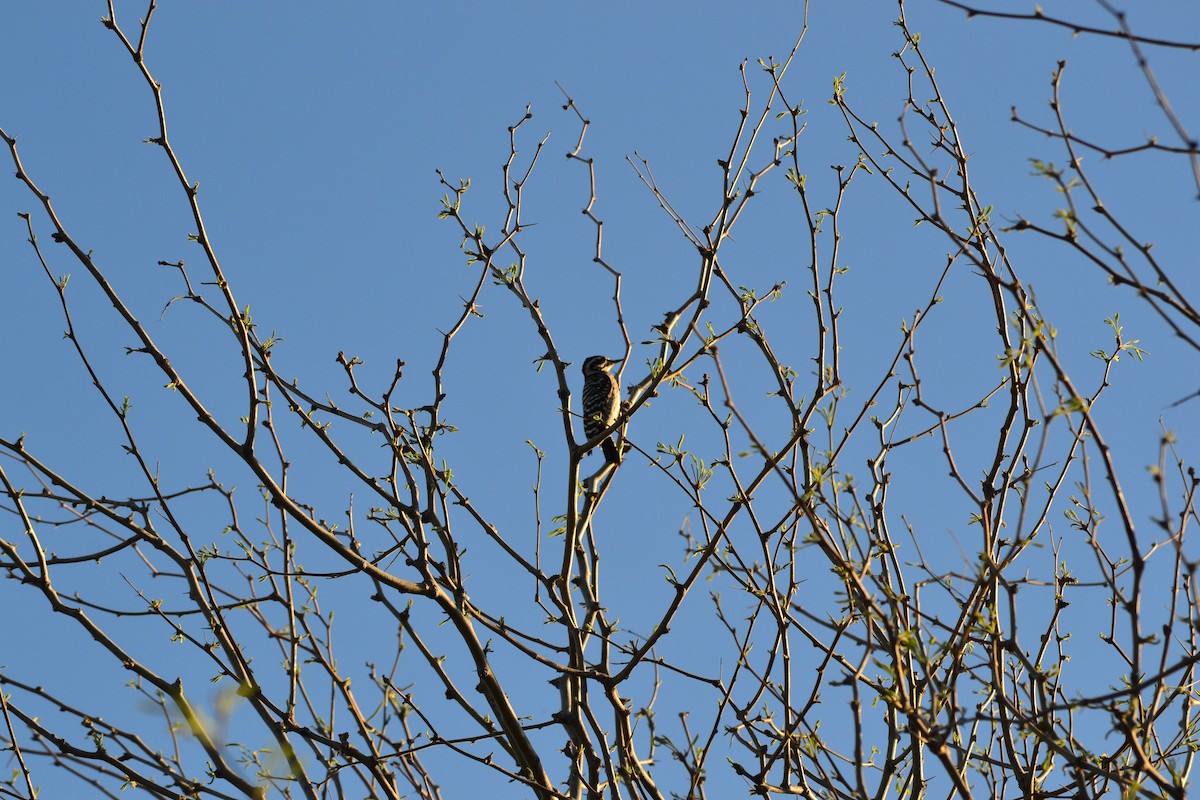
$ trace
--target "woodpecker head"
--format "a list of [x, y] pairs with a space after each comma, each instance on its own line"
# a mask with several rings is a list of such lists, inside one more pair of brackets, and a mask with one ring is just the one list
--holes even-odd
[[621, 359], [611, 359], [605, 356], [599, 355], [589, 356], [583, 363], [582, 371], [585, 376], [595, 373], [607, 373], [610, 369], [621, 361]]

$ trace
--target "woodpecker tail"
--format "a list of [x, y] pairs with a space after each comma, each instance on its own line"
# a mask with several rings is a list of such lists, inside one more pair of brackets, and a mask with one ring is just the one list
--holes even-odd
[[621, 460], [619, 452], [612, 438], [612, 436], [602, 441], [601, 445], [607, 464], [618, 464]]

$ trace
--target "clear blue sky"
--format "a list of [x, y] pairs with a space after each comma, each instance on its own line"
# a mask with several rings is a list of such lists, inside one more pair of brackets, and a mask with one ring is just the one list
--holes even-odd
[[[635, 346], [629, 365], [639, 368], [654, 350], [640, 346], [694, 268], [694, 255], [625, 159], [643, 155], [677, 210], [698, 224], [720, 196], [718, 158], [727, 151], [743, 98], [738, 64], [787, 54], [802, 29], [799, 2], [724, 3], [705, 1], [634, 4], [466, 3], [245, 4], [164, 3], [155, 14], [146, 60], [164, 88], [172, 141], [199, 193], [208, 229], [236, 295], [261, 328], [285, 337], [275, 365], [319, 393], [345, 397], [338, 351], [366, 360], [360, 376], [378, 391], [398, 357], [408, 362], [400, 403], [428, 403], [430, 367], [477, 274], [465, 265], [452, 224], [438, 221], [438, 168], [450, 179], [472, 178], [463, 216], [495, 230], [502, 219], [500, 168], [508, 153], [508, 128], [533, 109], [519, 136], [522, 158], [550, 134], [526, 196], [530, 282], [564, 355], [578, 364], [591, 353], [621, 354], [608, 275], [592, 262], [594, 230], [580, 213], [587, 191], [584, 169], [563, 157], [579, 136], [576, 118], [562, 109], [561, 82], [591, 121], [586, 151], [595, 158], [606, 258], [624, 273], [623, 305]], [[142, 141], [157, 132], [150, 94], [114, 36], [100, 24], [103, 3], [49, 4], [8, 0], [0, 12], [0, 126], [17, 137], [25, 166], [137, 314], [228, 421], [239, 413], [239, 367], [230, 350], [207, 343], [215, 328], [188, 307], [162, 308], [182, 287], [159, 260], [201, 262], [185, 206], [160, 149]], [[1060, 147], [1010, 122], [1011, 106], [1047, 125], [1051, 71], [1066, 58], [1066, 108], [1075, 132], [1119, 146], [1172, 135], [1127, 48], [1047, 26], [974, 19], [929, 0], [913, 0], [907, 7], [968, 147], [976, 188], [1002, 220], [1022, 215], [1048, 224], [1058, 200], [1046, 181], [1031, 176], [1030, 157], [1062, 162]], [[1143, 467], [1155, 461], [1162, 426], [1179, 434], [1183, 453], [1198, 454], [1197, 404], [1167, 407], [1198, 387], [1195, 352], [1181, 347], [1129, 292], [1115, 289], [1070, 253], [1027, 236], [1008, 244], [1054, 326], [1064, 361], [1091, 387], [1100, 366], [1088, 353], [1111, 345], [1104, 317], [1116, 313], [1151, 356], [1146, 362], [1121, 364], [1099, 410], [1148, 537], [1157, 505]], [[110, 417], [103, 414], [66, 341], [56, 297], [29, 248], [18, 212], [38, 212], [35, 200], [16, 180], [0, 179], [1, 437], [25, 434], [47, 457], [91, 485], [117, 493], [130, 474]], [[520, 306], [497, 286], [460, 338], [449, 378], [451, 421], [463, 431], [447, 450], [466, 493], [521, 542], [531, 538], [533, 441], [561, 468], [564, 446], [552, 378], [531, 368], [543, 350]], [[810, 110], [799, 146], [818, 202], [833, 202], [833, 164], [851, 165], [858, 155], [830, 98], [834, 77], [844, 72], [851, 105], [892, 132], [905, 92], [905, 78], [890, 54], [900, 46], [895, 3], [817, 2], [786, 86]], [[926, 301], [942, 263], [945, 241], [912, 230], [912, 215], [878, 179], [861, 176], [848, 196], [842, 248], [845, 366], [849, 385], [865, 393], [897, 346], [900, 322]], [[134, 423], [175, 486], [202, 479], [212, 452], [152, 369], [121, 354], [130, 338], [37, 213], [33, 216], [55, 273], [70, 273], [76, 320], [106, 375], [135, 405]], [[605, 557], [612, 613], [638, 632], [668, 595], [659, 563], [679, 563], [678, 529], [688, 512], [630, 463], [607, 501], [604, 535], [619, 543]], [[1196, 188], [1182, 161], [1145, 156], [1094, 165], [1111, 209], [1137, 229], [1193, 297], [1200, 290]], [[994, 322], [970, 298], [983, 284], [963, 271], [945, 289], [954, 298], [924, 332], [926, 379], [949, 407], [973, 399], [995, 372]], [[798, 212], [779, 173], [763, 189], [726, 256], [737, 282], [763, 289], [784, 278], [796, 309], [806, 280], [792, 237]], [[41, 598], [0, 582], [0, 669], [24, 680], [62, 681], [86, 643], [51, 620]], [[896, 479], [895, 507], [948, 551], [967, 533], [967, 510], [949, 491], [934, 443]], [[1151, 49], [1152, 62], [1180, 116], [1200, 135], [1197, 55]], [[1200, 14], [1183, 0], [1130, 9], [1138, 33], [1200, 41]], [[331, 519], [344, 512], [349, 495], [316, 452], [293, 474], [293, 487]], [[527, 603], [532, 587], [489, 572], [480, 542], [476, 595]], [[355, 624], [355, 599], [331, 594], [355, 664], [366, 659], [374, 632]], [[645, 447], [678, 437], [670, 418], [687, 403], [666, 397], [646, 412]], [[785, 359], [805, 371], [807, 340], [784, 311], [770, 315]], [[558, 697], [538, 679], [521, 713], [551, 714]], [[1055, 3], [1046, 12], [1104, 21], [1095, 4]], [[707, 641], [684, 626], [668, 646], [695, 656]], [[257, 515], [252, 483], [243, 473], [226, 479], [241, 486], [247, 520]], [[119, 2], [118, 19], [132, 32], [144, 5]], [[466, 796], [472, 776], [446, 777], [446, 797]], [[740, 791], [737, 777], [714, 775], [713, 796]], [[138, 603], [122, 580], [107, 576], [129, 605]], [[748, 69], [757, 98], [767, 90], [756, 69]], [[160, 629], [143, 646], [155, 654], [165, 636]], [[6, 514], [0, 537], [18, 533]], [[557, 504], [562, 481], [547, 476]], [[118, 673], [103, 691], [122, 692]]]

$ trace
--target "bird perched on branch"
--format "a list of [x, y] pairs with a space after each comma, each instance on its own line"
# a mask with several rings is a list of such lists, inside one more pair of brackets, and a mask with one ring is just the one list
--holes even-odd
[[[585, 436], [590, 441], [616, 422], [620, 411], [620, 392], [616, 377], [609, 373], [610, 369], [621, 361], [595, 354], [584, 361], [582, 367], [584, 378], [582, 397], [582, 411]], [[618, 449], [611, 436], [604, 439], [601, 444], [607, 463], [612, 464], [619, 463], [620, 457]]]

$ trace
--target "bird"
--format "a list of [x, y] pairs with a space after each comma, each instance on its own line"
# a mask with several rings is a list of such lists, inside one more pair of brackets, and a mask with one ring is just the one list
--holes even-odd
[[[583, 425], [586, 438], [590, 441], [616, 422], [620, 411], [620, 392], [616, 377], [609, 373], [610, 369], [622, 360], [599, 355], [589, 356], [583, 363], [582, 368], [584, 379], [582, 398]], [[601, 444], [607, 463], [612, 464], [620, 463], [620, 454], [611, 436], [604, 439]]]

